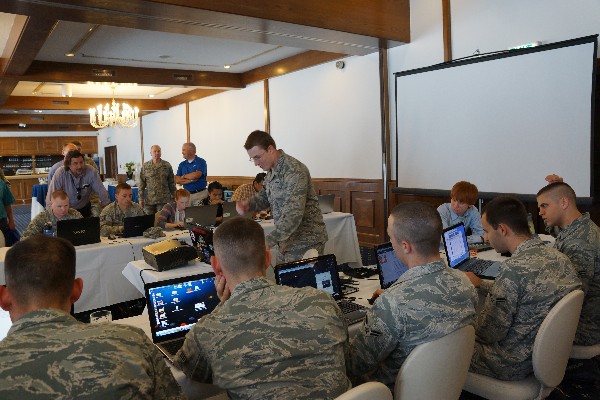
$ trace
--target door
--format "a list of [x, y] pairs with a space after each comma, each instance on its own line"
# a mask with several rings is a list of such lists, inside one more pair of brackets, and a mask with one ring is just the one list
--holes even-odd
[[105, 176], [111, 178], [117, 178], [118, 169], [117, 154], [117, 145], [105, 147], [105, 172], [106, 172]]

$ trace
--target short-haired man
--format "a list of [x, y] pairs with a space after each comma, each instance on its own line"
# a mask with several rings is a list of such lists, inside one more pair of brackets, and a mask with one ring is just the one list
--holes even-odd
[[277, 247], [277, 263], [299, 260], [308, 250], [315, 249], [319, 254], [323, 254], [325, 245], [328, 237], [316, 193], [314, 189], [309, 170], [304, 164], [277, 148], [274, 140], [271, 135], [263, 131], [256, 130], [249, 134], [244, 146], [252, 162], [268, 173], [265, 178], [265, 190], [261, 190], [249, 201], [238, 201], [236, 205], [238, 212], [243, 215], [271, 207], [275, 228], [267, 237], [267, 244], [272, 248]]
[[63, 160], [56, 162], [50, 169], [48, 175], [48, 183], [52, 182], [53, 177], [56, 172], [60, 167], [64, 167], [64, 161], [66, 158], [66, 154], [70, 151], [74, 150], [78, 150], [77, 146], [73, 143], [65, 143], [62, 150]]
[[173, 201], [173, 196], [176, 190], [173, 170], [170, 163], [161, 159], [161, 148], [157, 145], [153, 145], [150, 152], [152, 159], [143, 164], [140, 175], [139, 190], [139, 203], [143, 208], [145, 213], [149, 215], [154, 214], [161, 211], [164, 205]]
[[[95, 161], [84, 154], [84, 161], [86, 165], [88, 165], [93, 168], [98, 172], [99, 172], [98, 165], [94, 162]], [[77, 140], [72, 141], [72, 142], [76, 147], [78, 151], [82, 152], [82, 143]]]
[[263, 183], [266, 173], [262, 172], [257, 174], [252, 183], [248, 183], [240, 185], [233, 193], [231, 199], [233, 201], [248, 201], [254, 197], [258, 193], [263, 189]]
[[49, 223], [52, 225], [53, 232], [56, 232], [57, 225], [57, 221], [62, 220], [69, 220], [82, 218], [81, 213], [69, 207], [69, 199], [65, 191], [59, 189], [54, 191], [52, 194], [52, 203], [49, 210], [47, 209], [37, 215], [28, 225], [22, 236], [22, 239], [38, 234], [42, 234], [46, 225]]
[[88, 217], [92, 216], [92, 206], [90, 200], [91, 194], [95, 192], [99, 197], [102, 208], [110, 203], [108, 193], [103, 184], [97, 171], [85, 164], [83, 155], [77, 150], [72, 150], [66, 154], [64, 164], [64, 169], [58, 169], [49, 185], [46, 201], [47, 208], [51, 203], [51, 196], [54, 191], [58, 189], [62, 189], [67, 193], [70, 202], [70, 206], [80, 212], [84, 217]]
[[592, 345], [600, 343], [600, 229], [590, 218], [589, 212], [583, 214], [577, 209], [575, 192], [569, 185], [560, 181], [556, 181], [541, 189], [536, 196], [540, 215], [548, 227], [556, 227], [560, 228], [559, 232], [554, 243], [554, 247], [569, 257], [575, 267], [582, 282], [582, 286], [585, 296], [574, 344], [579, 345]]
[[217, 225], [222, 221], [223, 217], [223, 206], [221, 205], [225, 202], [222, 200], [223, 194], [223, 187], [218, 181], [214, 181], [209, 184], [207, 188], [209, 196], [205, 199], [200, 202], [200, 205], [218, 205], [217, 209], [216, 220]]
[[581, 283], [572, 264], [566, 256], [555, 249], [547, 246], [539, 239], [532, 237], [528, 225], [526, 208], [518, 199], [503, 196], [495, 198], [486, 205], [483, 211], [482, 224], [491, 244], [498, 253], [509, 252], [513, 255], [501, 263], [498, 274], [495, 281], [482, 280], [471, 273], [466, 274], [486, 298], [482, 309], [475, 318], [476, 338], [475, 349], [470, 368], [474, 372], [504, 380], [521, 380], [533, 373], [532, 359], [533, 345], [538, 329], [551, 308], [563, 297], [570, 292], [581, 287]]
[[175, 178], [175, 182], [181, 185], [190, 192], [191, 196], [190, 203], [193, 206], [198, 206], [200, 201], [208, 197], [208, 193], [206, 189], [207, 181], [207, 164], [205, 160], [196, 155], [196, 147], [193, 143], [189, 142], [182, 145], [182, 153], [184, 160], [179, 164]]
[[130, 185], [126, 183], [121, 183], [116, 186], [115, 195], [115, 201], [103, 209], [100, 215], [100, 230], [102, 236], [108, 236], [122, 233], [124, 228], [124, 218], [144, 215], [144, 212], [142, 208], [139, 204], [132, 202], [132, 189]]
[[308, 287], [299, 289], [276, 285], [265, 278], [265, 272], [270, 263], [270, 251], [265, 245], [264, 232], [259, 224], [248, 218], [234, 217], [221, 224], [214, 232], [214, 255], [210, 260], [216, 275], [217, 291], [222, 302], [212, 313], [202, 318], [187, 335], [183, 346], [175, 358], [175, 363], [190, 378], [203, 382], [210, 382], [228, 391], [229, 398], [266, 399], [313, 399], [336, 398], [350, 387], [345, 371], [344, 360], [348, 334], [342, 314], [337, 305], [326, 292]]
[[36, 236], [17, 243], [7, 252], [4, 266], [5, 286], [0, 286], [0, 306], [9, 313], [13, 324], [6, 338], [0, 342], [0, 399], [44, 398], [163, 399], [179, 399], [184, 397], [162, 356], [143, 331], [137, 328], [118, 324], [86, 324], [79, 322], [69, 314], [71, 306], [82, 294], [83, 281], [75, 276], [75, 248], [65, 240], [43, 236]]
[[478, 198], [478, 188], [472, 183], [465, 181], [459, 181], [452, 187], [450, 195], [451, 202], [442, 204], [437, 209], [441, 217], [444, 228], [463, 222], [467, 235], [467, 239], [468, 243], [480, 243], [485, 241], [483, 229], [481, 223], [481, 217], [479, 211], [474, 205]]
[[414, 202], [400, 204], [394, 208], [388, 220], [388, 232], [395, 254], [410, 268], [394, 284], [379, 296], [367, 314], [363, 327], [351, 343], [350, 355], [347, 361], [348, 372], [356, 383], [371, 380], [379, 381], [393, 388], [398, 373], [405, 359], [417, 345], [435, 340], [473, 323], [477, 298], [476, 290], [463, 273], [448, 268], [439, 255], [439, 239], [442, 233], [442, 223], [439, 215], [434, 207], [425, 203]]

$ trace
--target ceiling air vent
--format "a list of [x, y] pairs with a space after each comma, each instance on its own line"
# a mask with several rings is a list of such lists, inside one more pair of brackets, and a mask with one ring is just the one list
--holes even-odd
[[92, 75], [96, 77], [113, 77], [115, 76], [115, 72], [114, 70], [102, 69], [92, 69]]
[[52, 100], [52, 104], [55, 105], [69, 105], [69, 101], [67, 100]]
[[173, 74], [173, 79], [179, 81], [191, 81], [193, 80], [192, 75], [193, 74]]

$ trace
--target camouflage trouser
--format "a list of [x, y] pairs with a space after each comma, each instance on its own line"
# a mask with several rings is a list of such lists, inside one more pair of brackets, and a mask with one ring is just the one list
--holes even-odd
[[283, 253], [280, 252], [278, 247], [272, 248], [272, 254], [275, 258], [275, 263], [278, 264], [296, 261], [302, 259], [304, 255], [308, 250], [313, 249], [317, 250], [319, 255], [323, 255], [324, 251], [325, 243], [319, 243], [315, 244], [300, 245], [289, 248]]
[[149, 215], [154, 214], [161, 211], [165, 204], [165, 203], [154, 204], [150, 204], [144, 203], [143, 210], [144, 210], [144, 214]]
[[94, 193], [93, 192], [90, 196], [91, 212], [91, 216], [96, 217], [100, 215], [102, 208], [100, 200], [98, 194]]

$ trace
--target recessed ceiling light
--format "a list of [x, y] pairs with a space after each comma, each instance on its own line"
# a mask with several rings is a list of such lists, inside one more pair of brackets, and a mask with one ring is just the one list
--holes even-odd
[[73, 53], [65, 53], [64, 55], [67, 57], [73, 57], [76, 55]]
[[44, 111], [40, 110], [34, 110], [35, 113], [41, 113]]
[[153, 94], [148, 94], [148, 97], [153, 98], [156, 96]]
[[230, 69], [232, 67], [229, 65], [224, 65], [225, 70], [226, 69]]

